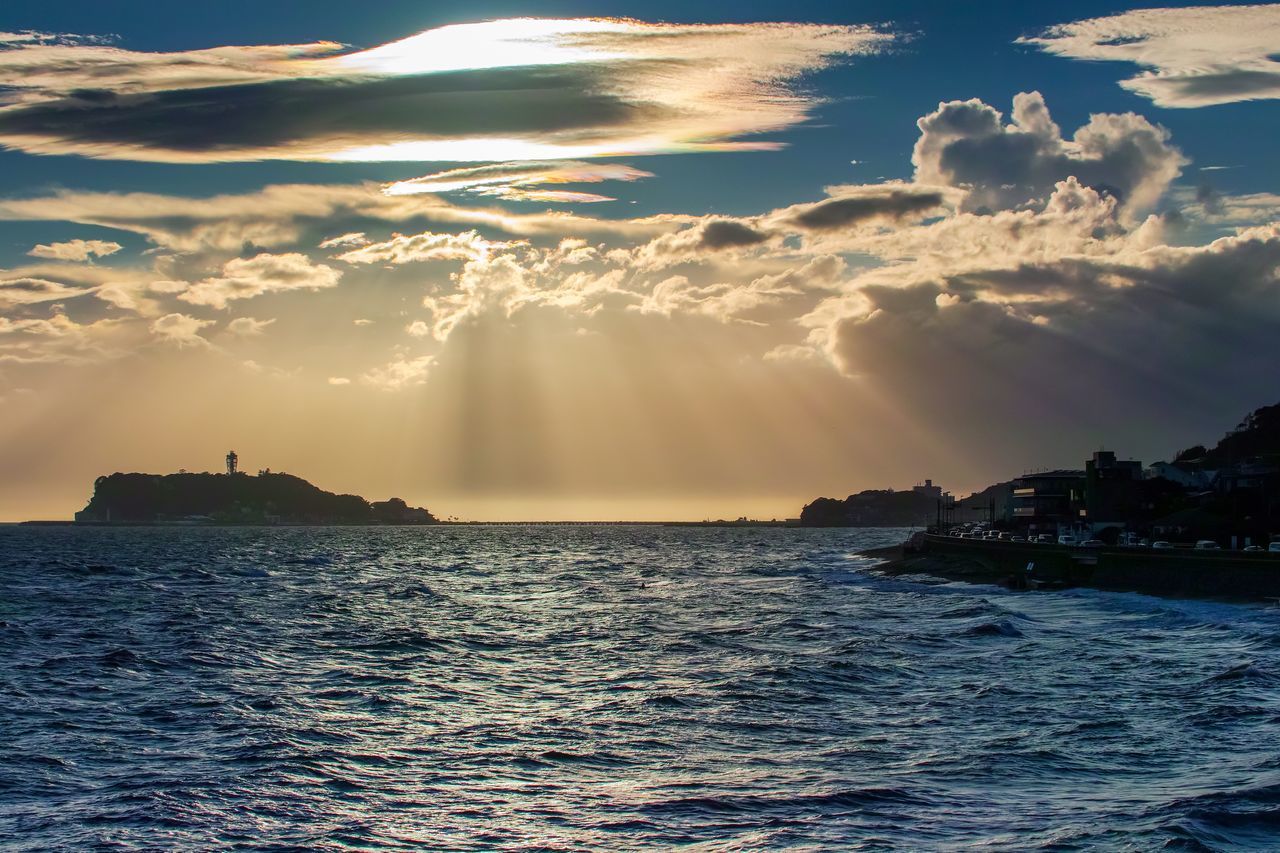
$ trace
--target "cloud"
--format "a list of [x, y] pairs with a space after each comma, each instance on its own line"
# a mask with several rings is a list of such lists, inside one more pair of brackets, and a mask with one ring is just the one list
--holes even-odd
[[417, 262], [447, 260], [467, 260], [488, 256], [492, 251], [512, 248], [519, 243], [485, 240], [475, 229], [457, 234], [426, 232], [409, 236], [397, 234], [387, 241], [379, 243], [370, 243], [337, 256], [338, 260], [351, 264], [372, 264], [376, 263], [401, 264]]
[[590, 204], [617, 201], [617, 198], [596, 193], [576, 191], [509, 188], [493, 188], [480, 194], [496, 196], [508, 201], [533, 202], [563, 204]]
[[757, 245], [768, 239], [768, 235], [744, 223], [731, 220], [713, 219], [702, 225], [699, 234], [699, 245], [708, 249], [732, 248]]
[[430, 336], [432, 331], [430, 326], [424, 321], [418, 320], [408, 325], [405, 330], [411, 336], [420, 338]]
[[1118, 199], [1081, 185], [1074, 177], [1058, 182], [1041, 209], [1004, 210], [991, 213], [959, 212], [933, 222], [855, 235], [851, 240], [821, 243], [829, 252], [844, 248], [867, 253], [885, 262], [914, 261], [910, 268], [895, 264], [867, 274], [875, 276], [896, 275], [905, 268], [927, 276], [941, 269], [953, 270], [1055, 260], [1069, 255], [1100, 256], [1147, 248], [1164, 240], [1164, 221], [1154, 215], [1129, 228], [1120, 219]]
[[478, 161], [566, 159], [628, 153], [776, 148], [779, 144], [741, 138], [803, 122], [817, 99], [794, 88], [794, 80], [841, 57], [874, 52], [893, 42], [893, 36], [869, 27], [804, 24], [665, 25], [615, 19], [512, 19], [443, 27], [365, 51], [347, 52], [329, 42], [287, 46], [222, 47], [166, 54], [129, 51], [107, 46], [24, 41], [0, 53], [0, 85], [14, 93], [0, 112], [0, 145], [32, 153], [175, 162], [220, 162], [272, 159], [335, 161]]
[[329, 377], [327, 381], [330, 386], [345, 386], [351, 384], [351, 379], [344, 377]]
[[32, 45], [86, 45], [107, 44], [111, 41], [110, 37], [95, 36], [61, 33], [47, 33], [31, 30], [15, 32], [0, 32], [0, 48], [9, 49], [16, 47]]
[[267, 293], [300, 290], [315, 290], [335, 287], [342, 274], [340, 270], [313, 262], [301, 253], [275, 254], [263, 253], [249, 259], [237, 258], [226, 262], [219, 277], [207, 278], [192, 285], [177, 298], [192, 304], [225, 308], [230, 300], [253, 298]]
[[723, 322], [749, 322], [757, 325], [761, 321], [745, 320], [743, 316], [761, 308], [774, 305], [801, 292], [792, 282], [788, 274], [758, 278], [745, 285], [722, 283], [700, 286], [692, 284], [686, 276], [672, 276], [657, 283], [633, 309], [643, 314], [656, 314], [669, 317], [677, 313], [699, 314]]
[[452, 276], [454, 291], [440, 296], [430, 294], [424, 297], [422, 305], [433, 313], [432, 333], [436, 340], [443, 342], [461, 322], [499, 308], [510, 315], [534, 293], [529, 283], [533, 273], [510, 254], [491, 256], [479, 256], [466, 262], [461, 271]]
[[904, 184], [896, 185], [827, 188], [832, 197], [815, 203], [795, 205], [775, 215], [774, 219], [805, 230], [826, 231], [851, 227], [871, 221], [895, 222], [935, 212], [944, 204], [946, 196], [941, 190]]
[[48, 302], [54, 302], [90, 293], [91, 289], [73, 287], [57, 281], [34, 277], [21, 276], [7, 279], [0, 278], [0, 308]]
[[1256, 99], [1280, 98], [1280, 4], [1264, 5], [1145, 9], [1053, 26], [1037, 37], [1017, 39], [1052, 54], [1080, 60], [1129, 62], [1150, 69], [1121, 82], [1121, 86], [1166, 108], [1202, 107]]
[[628, 263], [640, 270], [651, 271], [690, 261], [698, 261], [711, 254], [722, 253], [734, 256], [766, 246], [775, 235], [761, 228], [757, 218], [702, 217], [689, 220], [689, 226], [673, 233], [663, 234], [625, 254]]
[[96, 240], [73, 239], [67, 242], [35, 245], [27, 254], [31, 256], [44, 259], [79, 262], [87, 261], [94, 257], [105, 257], [119, 252], [124, 246], [115, 242]]
[[207, 347], [211, 344], [198, 333], [204, 328], [215, 324], [213, 321], [201, 320], [183, 313], [171, 313], [155, 319], [150, 326], [151, 331], [161, 339], [181, 347], [194, 346]]
[[577, 191], [530, 189], [547, 184], [597, 183], [605, 181], [633, 181], [653, 176], [652, 173], [621, 164], [572, 161], [550, 161], [552, 162], [504, 163], [454, 169], [387, 185], [383, 191], [389, 195], [407, 195], [423, 193], [464, 192], [518, 201], [538, 201], [560, 203], [590, 203], [616, 200], [607, 196]]
[[275, 323], [277, 319], [260, 320], [250, 317], [242, 317], [231, 320], [227, 325], [227, 329], [231, 334], [242, 337], [258, 336], [263, 334], [266, 328]]
[[[519, 235], [611, 234], [651, 236], [672, 231], [698, 218], [684, 215], [666, 215], [634, 220], [599, 219], [561, 212], [518, 214], [495, 208], [454, 205], [433, 195], [386, 196], [375, 184], [285, 184], [268, 186], [254, 192], [203, 197], [192, 197], [146, 193], [104, 193], [65, 191], [46, 196], [0, 200], [0, 221], [66, 221], [120, 229], [142, 235], [159, 246], [184, 253], [212, 250], [239, 253], [247, 243], [263, 248], [297, 244], [306, 228], [326, 227], [345, 218], [398, 222], [415, 221], [492, 228]], [[355, 240], [357, 231], [341, 236]]]
[[[1273, 331], [1280, 317], [1280, 224], [1251, 228], [1202, 246], [1170, 246], [1161, 240], [1154, 218], [1128, 230], [1117, 217], [1114, 200], [1067, 180], [1044, 210], [1005, 211], [993, 216], [962, 214], [894, 236], [900, 259], [858, 273], [801, 320], [812, 330], [806, 345], [824, 354], [845, 374], [889, 400], [913, 423], [946, 422], [948, 440], [979, 447], [993, 417], [1054, 425], [1061, 434], [1084, 434], [1094, 418], [1137, 417], [1146, 423], [1223, 394], [1242, 395], [1280, 379], [1274, 356]], [[1009, 441], [1009, 455], [1037, 442], [1020, 434]]]
[[669, 317], [682, 313], [700, 315], [725, 323], [736, 322], [760, 325], [763, 321], [745, 316], [808, 294], [837, 290], [848, 266], [839, 256], [818, 254], [798, 266], [755, 277], [745, 282], [717, 281], [707, 284], [695, 284], [685, 275], [670, 276], [647, 289], [629, 309], [644, 314], [653, 314]]
[[397, 391], [425, 383], [427, 376], [436, 360], [434, 356], [427, 355], [411, 359], [401, 356], [381, 367], [373, 369], [362, 375], [361, 381], [373, 387], [386, 391]]
[[1231, 194], [1220, 192], [1207, 183], [1203, 183], [1197, 187], [1175, 187], [1170, 194], [1171, 200], [1179, 205], [1178, 214], [1185, 219], [1225, 227], [1248, 227], [1280, 220], [1280, 194], [1263, 192], [1255, 193]]
[[1188, 162], [1169, 142], [1169, 132], [1135, 114], [1096, 114], [1067, 141], [1051, 118], [1040, 92], [1016, 94], [1013, 104], [1012, 124], [1003, 125], [1001, 113], [977, 99], [946, 102], [917, 122], [921, 134], [912, 153], [916, 182], [963, 188], [969, 191], [963, 210], [1000, 210], [1043, 202], [1058, 182], [1073, 176], [1086, 185], [1115, 195], [1130, 212], [1150, 208]]
[[47, 317], [23, 317], [16, 319], [0, 316], [0, 363], [23, 365], [48, 364], [79, 365], [96, 363], [123, 355], [135, 343], [131, 338], [129, 324], [115, 319], [103, 319], [87, 323], [77, 322], [66, 315], [59, 306], [55, 306]]
[[358, 247], [367, 245], [371, 242], [364, 232], [351, 232], [326, 239], [318, 244], [318, 248], [324, 249], [337, 248]]
[[0, 307], [6, 304], [59, 302], [90, 296], [123, 310], [150, 316], [158, 314], [155, 294], [171, 293], [188, 286], [186, 282], [173, 282], [162, 280], [161, 264], [158, 258], [151, 268], [131, 266], [108, 267], [71, 261], [43, 261], [8, 270], [0, 270]]

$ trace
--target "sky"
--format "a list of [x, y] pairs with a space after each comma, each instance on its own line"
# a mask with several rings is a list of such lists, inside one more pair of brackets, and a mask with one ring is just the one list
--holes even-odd
[[616, 3], [228, 2], [189, 5], [18, 2], [0, 8], [0, 520], [69, 517], [88, 501], [95, 477], [117, 471], [217, 470], [233, 447], [247, 470], [290, 471], [330, 491], [403, 498], [445, 517], [479, 520], [786, 518], [815, 497], [934, 481], [961, 495], [1033, 469], [1075, 466], [1100, 447], [1149, 463], [1219, 436], [1280, 389], [1280, 53], [1280, 5], [1129, 6], [1106, 3]]

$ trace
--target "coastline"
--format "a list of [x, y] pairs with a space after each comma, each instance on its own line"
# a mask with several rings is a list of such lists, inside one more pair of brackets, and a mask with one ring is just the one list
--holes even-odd
[[916, 548], [908, 549], [905, 543], [895, 548], [868, 549], [860, 555], [882, 560], [870, 568], [888, 576], [923, 574], [950, 581], [999, 585], [1022, 591], [1050, 591], [1077, 587], [1122, 592], [1133, 592], [1167, 597], [1248, 602], [1280, 600], [1280, 558], [1275, 555], [1187, 551], [1163, 552], [1146, 549], [1081, 549], [1050, 545], [1022, 546], [999, 543], [951, 542], [944, 537], [925, 536]]

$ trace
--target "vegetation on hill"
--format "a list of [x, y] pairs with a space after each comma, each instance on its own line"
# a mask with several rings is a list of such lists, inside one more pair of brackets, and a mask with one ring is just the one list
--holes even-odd
[[360, 496], [327, 492], [296, 476], [265, 472], [257, 475], [237, 474], [182, 473], [166, 475], [118, 473], [98, 478], [90, 503], [77, 516], [78, 521], [137, 522], [211, 520], [226, 523], [272, 522], [377, 524], [382, 523], [432, 523], [437, 520], [425, 509], [411, 508], [398, 498], [372, 504]]
[[916, 526], [932, 522], [936, 516], [937, 498], [913, 491], [868, 490], [849, 496], [845, 499], [819, 498], [804, 507], [800, 517], [802, 524], [808, 526]]

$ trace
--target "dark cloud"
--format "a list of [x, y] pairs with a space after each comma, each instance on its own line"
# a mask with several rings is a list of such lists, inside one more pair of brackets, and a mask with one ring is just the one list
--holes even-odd
[[1223, 72], [1198, 74], [1193, 76], [1165, 78], [1160, 81], [1162, 86], [1161, 96], [1166, 99], [1194, 103], [1222, 103], [1246, 100], [1275, 98], [1280, 90], [1280, 71], [1235, 69]]
[[588, 66], [565, 69], [531, 68], [477, 70], [405, 77], [334, 80], [296, 79], [126, 95], [100, 90], [81, 90], [55, 101], [0, 111], [0, 137], [31, 137], [91, 148], [96, 145], [134, 147], [177, 155], [207, 155], [216, 159], [220, 152], [256, 151], [284, 155], [294, 146], [324, 143], [346, 147], [422, 137], [505, 136], [522, 133], [593, 136], [613, 126], [661, 118], [661, 107], [627, 103], [618, 97], [594, 92], [596, 78]]
[[702, 227], [699, 244], [704, 248], [715, 250], [716, 249], [740, 247], [756, 245], [767, 240], [769, 235], [746, 224], [731, 220], [711, 220]]
[[803, 228], [814, 230], [832, 230], [858, 224], [872, 219], [881, 218], [894, 220], [925, 213], [942, 205], [944, 198], [940, 192], [923, 190], [893, 190], [874, 193], [866, 193], [849, 197], [836, 197], [799, 208], [790, 218], [790, 222]]
[[[903, 287], [869, 286], [860, 291], [867, 309], [835, 324], [832, 351], [842, 369], [899, 401], [906, 414], [920, 422], [938, 424], [951, 443], [1006, 460], [1002, 474], [1017, 474], [1022, 459], [1060, 465], [1072, 461], [1064, 452], [1124, 439], [1114, 432], [1122, 423], [1133, 443], [1171, 421], [1185, 423], [1255, 407], [1280, 385], [1280, 348], [1273, 333], [1280, 321], [1280, 230], [1270, 226], [1194, 250], [1164, 247], [1114, 258], [1065, 258], [1006, 269], [968, 272]], [[1002, 436], [999, 449], [988, 446], [994, 435]]]
[[802, 24], [669, 26], [619, 20], [518, 19], [441, 27], [363, 51], [345, 52], [339, 44], [227, 46], [163, 54], [28, 39], [0, 52], [0, 88], [11, 93], [0, 105], [0, 145], [35, 153], [182, 162], [276, 159], [313, 160], [402, 160], [470, 162], [599, 156], [623, 149], [632, 153], [775, 148], [779, 143], [736, 139], [802, 122], [815, 99], [790, 88], [789, 81], [842, 55], [873, 51], [893, 38], [872, 28]]

